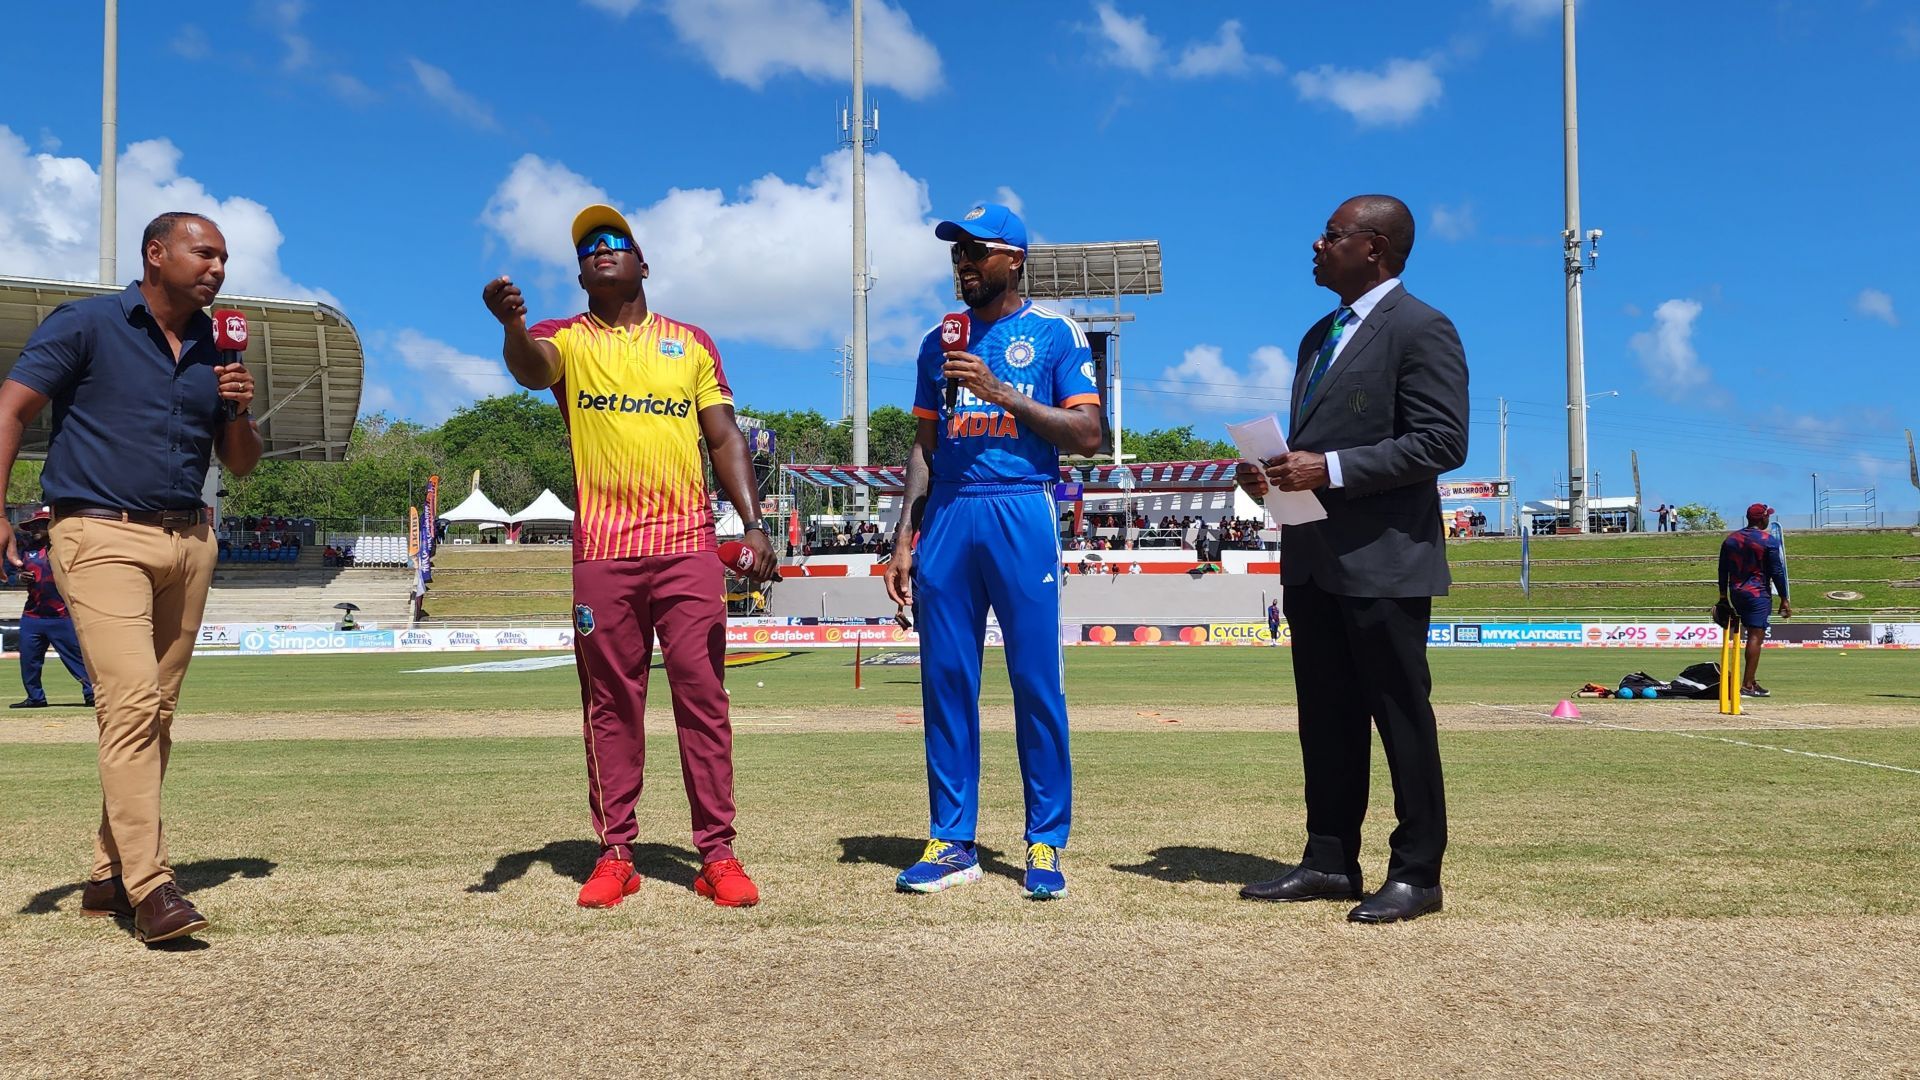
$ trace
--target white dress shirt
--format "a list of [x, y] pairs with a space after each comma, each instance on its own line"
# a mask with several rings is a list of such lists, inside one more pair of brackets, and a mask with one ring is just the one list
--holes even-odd
[[[1326, 371], [1319, 378], [1323, 384], [1331, 375], [1341, 356], [1355, 336], [1358, 329], [1383, 297], [1392, 289], [1400, 284], [1400, 279], [1393, 277], [1379, 284], [1355, 300], [1349, 307], [1353, 315], [1341, 337], [1336, 343]], [[1329, 488], [1339, 488], [1344, 485], [1337, 451], [1330, 451], [1325, 454]]]

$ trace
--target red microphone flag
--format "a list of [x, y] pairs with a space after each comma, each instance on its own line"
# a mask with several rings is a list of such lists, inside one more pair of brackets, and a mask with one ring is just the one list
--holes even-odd
[[[963, 352], [969, 347], [970, 329], [970, 317], [965, 311], [948, 313], [943, 318], [940, 329], [942, 352]], [[948, 380], [945, 387], [945, 397], [949, 413], [957, 406], [958, 384]]]
[[217, 349], [222, 352], [241, 353], [247, 349], [249, 336], [247, 320], [244, 314], [236, 310], [222, 309], [214, 312], [212, 317], [215, 331], [215, 341]]
[[[718, 544], [716, 555], [729, 571], [744, 574], [752, 569], [754, 557], [752, 550], [742, 541], [729, 540]], [[771, 579], [777, 581], [782, 580], [777, 570]]]

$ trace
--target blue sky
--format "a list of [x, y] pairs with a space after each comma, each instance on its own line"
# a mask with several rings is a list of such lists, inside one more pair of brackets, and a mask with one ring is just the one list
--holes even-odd
[[[541, 315], [580, 308], [564, 230], [579, 204], [604, 197], [632, 215], [651, 264], [654, 306], [712, 332], [743, 404], [840, 411], [837, 351], [850, 334], [849, 169], [833, 120], [848, 91], [847, 5], [839, 0], [568, 0], [415, 4], [282, 1], [195, 5], [191, 21], [162, 21], [175, 5], [121, 5], [120, 264], [130, 278], [138, 227], [159, 209], [203, 209], [230, 235], [232, 292], [324, 296], [349, 314], [369, 349], [365, 405], [434, 423], [468, 399], [509, 387], [479, 289], [492, 274], [512, 273]], [[1310, 241], [1343, 196], [1386, 190], [1412, 205], [1421, 231], [1406, 283], [1459, 324], [1473, 374], [1471, 478], [1497, 472], [1496, 396], [1511, 401], [1510, 466], [1523, 498], [1547, 496], [1565, 469], [1559, 0], [1370, 3], [1363, 21], [1336, 4], [866, 3], [868, 78], [883, 124], [867, 170], [874, 265], [872, 404], [909, 404], [911, 343], [951, 303], [945, 253], [929, 227], [984, 197], [1014, 200], [1039, 238], [1060, 243], [1157, 237], [1165, 253], [1167, 294], [1134, 302], [1124, 347], [1129, 428], [1189, 423], [1217, 435], [1226, 421], [1280, 409], [1300, 334], [1335, 302], [1309, 278]], [[1902, 429], [1920, 423], [1920, 276], [1905, 255], [1919, 237], [1913, 103], [1920, 98], [1920, 5], [1908, 0], [1695, 4], [1583, 0], [1580, 29], [1583, 226], [1604, 228], [1599, 268], [1586, 277], [1589, 392], [1592, 455], [1603, 493], [1630, 493], [1629, 451], [1638, 450], [1647, 503], [1701, 501], [1729, 511], [1757, 498], [1806, 514], [1813, 482], [1878, 488], [1882, 507], [1914, 508]], [[99, 3], [74, 1], [13, 10], [0, 52], [0, 272], [84, 278], [94, 275], [99, 125]]]

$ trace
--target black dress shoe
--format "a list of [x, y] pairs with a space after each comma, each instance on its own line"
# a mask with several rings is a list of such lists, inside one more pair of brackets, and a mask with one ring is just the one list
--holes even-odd
[[1442, 910], [1442, 890], [1440, 886], [1418, 887], [1402, 882], [1388, 880], [1380, 890], [1349, 912], [1348, 921], [1362, 923], [1389, 923], [1413, 919], [1425, 914]]
[[1266, 901], [1303, 901], [1324, 899], [1351, 900], [1361, 898], [1362, 884], [1359, 874], [1343, 875], [1325, 873], [1303, 867], [1296, 867], [1278, 879], [1246, 885], [1239, 890], [1241, 898]]
[[40, 700], [30, 698], [11, 704], [8, 707], [12, 709], [20, 709], [43, 708], [48, 707], [48, 702], [42, 699]]

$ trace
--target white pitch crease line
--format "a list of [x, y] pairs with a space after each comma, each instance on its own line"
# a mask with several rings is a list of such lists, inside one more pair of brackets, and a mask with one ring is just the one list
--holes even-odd
[[[1663, 734], [1686, 738], [1717, 742], [1749, 748], [1772, 750], [1782, 753], [1887, 770], [1920, 776], [1920, 769], [1840, 756], [1752, 742], [1724, 737], [1677, 730], [1650, 729], [1590, 720], [1579, 716], [1575, 721], [1589, 726], [1638, 733]], [[1525, 712], [1531, 715], [1541, 715], [1524, 708], [1493, 705], [1475, 702], [1478, 707]]]

